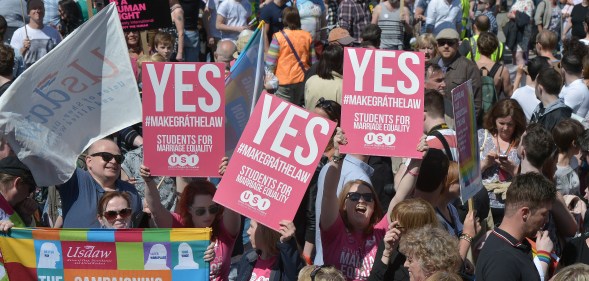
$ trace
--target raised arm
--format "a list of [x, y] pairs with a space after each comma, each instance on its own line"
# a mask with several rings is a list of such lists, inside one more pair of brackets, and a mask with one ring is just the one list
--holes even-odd
[[[223, 220], [224, 226], [227, 231], [231, 236], [235, 236], [239, 233], [241, 226], [241, 219], [240, 215], [231, 209], [225, 208], [223, 215]], [[219, 166], [219, 175], [223, 176], [227, 167], [229, 159], [228, 157], [223, 157], [220, 165]]]
[[[409, 166], [404, 170], [404, 174], [401, 179], [397, 188], [396, 189], [396, 193], [389, 205], [386, 216], [389, 222], [389, 224], [392, 223], [390, 215], [395, 205], [407, 198], [412, 192], [416, 182], [419, 174], [421, 163], [421, 159], [411, 159]], [[428, 135], [423, 135], [420, 140], [417, 146], [417, 150], [424, 153], [424, 157], [427, 150], [428, 146], [426, 140]]]
[[[327, 229], [333, 225], [339, 216], [339, 207], [337, 203], [337, 192], [341, 171], [341, 161], [335, 161], [331, 162], [326, 174], [324, 184], [324, 191], [322, 201], [321, 210], [320, 225], [321, 229]], [[339, 145], [348, 143], [341, 128], [338, 127], [333, 140], [334, 144], [334, 157], [339, 156]]]
[[157, 183], [153, 179], [149, 167], [141, 165], [140, 169], [140, 173], [146, 184], [145, 193], [145, 198], [151, 212], [151, 216], [153, 220], [158, 228], [171, 228], [173, 220], [172, 214], [165, 208], [161, 202], [159, 192], [157, 188]]

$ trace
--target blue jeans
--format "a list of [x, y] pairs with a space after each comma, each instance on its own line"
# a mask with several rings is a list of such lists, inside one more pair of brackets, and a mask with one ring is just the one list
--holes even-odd
[[199, 33], [197, 30], [191, 31], [193, 30], [185, 30], [184, 37], [184, 56], [186, 62], [199, 62], [200, 46]]

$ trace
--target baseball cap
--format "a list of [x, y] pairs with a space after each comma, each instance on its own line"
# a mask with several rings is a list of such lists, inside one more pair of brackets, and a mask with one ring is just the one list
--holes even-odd
[[2, 173], [20, 177], [27, 181], [36, 186], [33, 176], [29, 168], [16, 157], [12, 156], [0, 159], [0, 173]]
[[457, 31], [453, 29], [449, 28], [446, 28], [439, 32], [437, 36], [436, 35], [436, 40], [444, 39], [448, 39], [459, 40], [459, 35]]
[[329, 43], [335, 42], [336, 41], [343, 45], [348, 45], [354, 42], [355, 40], [354, 38], [350, 36], [349, 32], [345, 29], [340, 27], [335, 27], [329, 34], [328, 39]]

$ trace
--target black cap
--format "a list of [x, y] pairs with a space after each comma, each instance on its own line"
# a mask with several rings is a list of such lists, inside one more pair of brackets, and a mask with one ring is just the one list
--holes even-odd
[[0, 159], [0, 173], [7, 174], [23, 178], [23, 180], [30, 182], [36, 186], [33, 176], [29, 168], [16, 157], [12, 156]]

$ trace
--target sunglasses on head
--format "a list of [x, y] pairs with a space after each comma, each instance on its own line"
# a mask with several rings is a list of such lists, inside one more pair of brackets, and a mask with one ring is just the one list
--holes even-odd
[[[217, 204], [215, 204], [208, 207], [208, 213], [212, 215], [213, 215], [217, 214], [220, 210], [220, 206]], [[201, 207], [194, 209], [194, 214], [197, 216], [203, 216], [207, 212], [207, 208]]]
[[108, 221], [112, 221], [116, 219], [119, 216], [124, 219], [128, 218], [132, 213], [132, 209], [130, 208], [125, 208], [117, 211], [113, 210], [107, 211], [104, 212], [103, 215]]
[[443, 46], [447, 45], [450, 46], [454, 46], [456, 42], [456, 40], [452, 39], [438, 39], [437, 42], [438, 46]]
[[111, 153], [107, 152], [99, 152], [97, 153], [96, 153], [89, 155], [93, 157], [100, 156], [105, 162], [109, 162], [114, 158], [116, 163], [121, 165], [124, 160], [124, 156], [122, 155], [115, 155]]
[[360, 198], [363, 198], [365, 202], [372, 202], [373, 200], [373, 194], [371, 193], [365, 193], [353, 192], [349, 192], [346, 196], [346, 198], [350, 199], [351, 201], [356, 202], [360, 200]]
[[311, 273], [310, 276], [312, 281], [316, 281], [315, 280], [316, 275], [320, 272], [322, 268], [324, 268], [333, 267], [329, 265], [321, 265], [319, 266], [315, 266], [315, 267]]
[[321, 97], [318, 101], [316, 105], [316, 107], [319, 107], [323, 109], [327, 109], [331, 111], [332, 109], [331, 102], [327, 100], [323, 97]]

